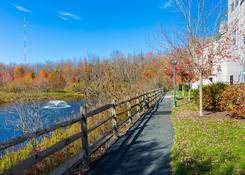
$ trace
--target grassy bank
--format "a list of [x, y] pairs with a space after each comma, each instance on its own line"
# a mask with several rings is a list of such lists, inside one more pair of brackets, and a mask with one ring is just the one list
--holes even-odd
[[203, 174], [226, 175], [237, 175], [245, 172], [245, 121], [232, 119], [224, 116], [216, 117], [216, 114], [209, 115], [202, 117], [198, 117], [197, 112], [197, 108], [194, 103], [186, 103], [186, 100], [182, 100], [178, 102], [179, 107], [173, 110], [172, 118], [175, 134], [174, 145], [172, 151], [173, 160], [172, 161], [173, 170], [174, 174], [191, 174], [189, 175], [198, 174]]
[[[5, 150], [4, 154], [0, 156], [0, 174], [17, 164], [19, 162], [25, 159], [30, 155], [39, 152], [48, 148], [62, 140], [76, 133], [80, 132], [80, 124], [75, 123], [77, 124], [75, 124], [64, 129], [60, 129], [56, 130], [50, 134], [48, 135], [44, 135], [43, 139], [39, 142], [39, 141], [35, 139], [28, 141], [24, 147], [20, 149], [16, 147]], [[33, 166], [28, 170], [27, 170], [22, 174], [47, 174], [52, 171], [55, 167], [57, 167], [71, 157], [76, 154], [81, 150], [81, 140], [77, 140], [68, 146], [55, 153], [48, 157], [44, 159], [40, 162]]]
[[13, 100], [20, 99], [31, 98], [35, 100], [41, 101], [53, 99], [73, 100], [79, 100], [83, 99], [84, 96], [81, 94], [76, 92], [68, 91], [50, 92], [37, 92], [19, 93], [15, 93], [1, 92], [0, 90], [0, 104], [3, 104], [12, 102]]

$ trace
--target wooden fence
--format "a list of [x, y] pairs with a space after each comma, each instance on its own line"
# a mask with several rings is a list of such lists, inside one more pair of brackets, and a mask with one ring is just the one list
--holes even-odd
[[[30, 155], [27, 159], [21, 161], [9, 169], [2, 173], [5, 175], [15, 175], [20, 174], [42, 160], [62, 149], [72, 143], [80, 139], [82, 140], [82, 149], [81, 151], [54, 170], [49, 174], [65, 174], [73, 167], [83, 162], [87, 161], [90, 155], [107, 142], [114, 137], [119, 137], [119, 129], [128, 124], [132, 125], [135, 118], [139, 118], [145, 113], [160, 100], [163, 94], [163, 89], [156, 89], [132, 98], [128, 98], [125, 100], [117, 103], [114, 101], [111, 103], [103, 106], [91, 111], [87, 112], [86, 107], [82, 106], [80, 110], [80, 116], [77, 118], [71, 120], [56, 124], [50, 127], [31, 133], [27, 134], [0, 144], [0, 151], [2, 152], [12, 147], [17, 145], [39, 137], [43, 135], [51, 132], [56, 130], [60, 128], [64, 128], [72, 125], [76, 123], [80, 123], [81, 127], [81, 131], [62, 140], [57, 143], [46, 149]], [[112, 127], [107, 130], [90, 144], [88, 139], [91, 132], [100, 127], [104, 125], [111, 121]], [[88, 119], [94, 116], [110, 109], [110, 115], [104, 119], [96, 123], [89, 128], [87, 123]], [[117, 113], [117, 108], [122, 105], [126, 106], [126, 110]], [[120, 121], [118, 119], [121, 115], [125, 115], [125, 119]], [[132, 103], [133, 100], [136, 103]]]

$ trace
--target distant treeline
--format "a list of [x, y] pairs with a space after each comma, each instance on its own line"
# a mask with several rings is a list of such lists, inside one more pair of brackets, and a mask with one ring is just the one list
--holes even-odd
[[125, 56], [119, 53], [114, 55], [109, 59], [105, 59], [101, 60], [96, 57], [92, 58], [83, 58], [82, 60], [70, 61], [63, 61], [55, 63], [38, 64], [34, 65], [28, 64], [12, 65], [0, 64], [0, 83], [1, 91], [6, 92], [43, 92], [66, 91], [70, 91], [82, 93], [84, 95], [89, 98], [97, 99], [102, 102], [105, 102], [112, 99], [121, 99], [130, 94], [146, 91], [146, 90], [159, 87], [167, 87], [170, 83], [164, 70], [165, 60], [161, 56], [150, 53], [143, 55]]

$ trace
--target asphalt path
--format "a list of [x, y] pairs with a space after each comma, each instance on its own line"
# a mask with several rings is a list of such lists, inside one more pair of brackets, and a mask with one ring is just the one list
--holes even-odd
[[170, 116], [171, 114], [171, 99], [168, 93], [158, 104], [156, 104], [154, 108], [145, 115], [123, 136], [115, 143], [109, 149], [90, 169], [87, 173], [87, 175], [167, 175], [171, 174], [171, 149], [173, 141], [173, 130]]

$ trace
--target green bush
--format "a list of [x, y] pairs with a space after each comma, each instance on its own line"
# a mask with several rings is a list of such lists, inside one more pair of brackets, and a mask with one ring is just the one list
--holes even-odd
[[[222, 93], [228, 85], [224, 83], [214, 83], [203, 87], [203, 107], [205, 110], [212, 111], [221, 111], [222, 109], [220, 104], [221, 100], [221, 95]], [[199, 106], [199, 90], [195, 90], [194, 93], [194, 97], [195, 101]]]
[[233, 85], [226, 88], [224, 92], [222, 93], [221, 106], [223, 109], [231, 113], [232, 117], [237, 118], [245, 118], [245, 83], [240, 84], [234, 85]]

